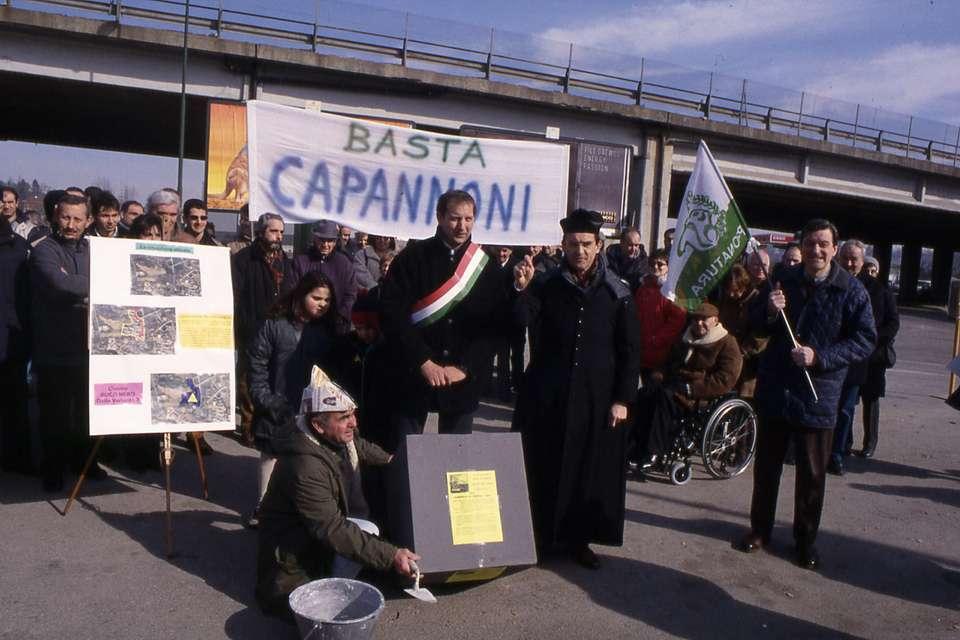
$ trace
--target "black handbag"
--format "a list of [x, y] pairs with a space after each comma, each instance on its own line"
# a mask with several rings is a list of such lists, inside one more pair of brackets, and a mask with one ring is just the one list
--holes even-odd
[[894, 340], [892, 339], [882, 347], [881, 362], [884, 367], [888, 369], [895, 366], [897, 357], [894, 345]]

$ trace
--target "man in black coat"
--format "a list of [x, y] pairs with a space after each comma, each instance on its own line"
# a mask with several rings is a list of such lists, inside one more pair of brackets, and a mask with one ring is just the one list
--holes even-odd
[[582, 566], [598, 568], [599, 560], [588, 544], [622, 545], [625, 493], [625, 456], [627, 407], [636, 397], [639, 373], [639, 329], [631, 292], [606, 265], [599, 234], [602, 218], [598, 212], [576, 210], [561, 222], [565, 260], [560, 268], [536, 277], [532, 260], [528, 256], [515, 270], [515, 288], [522, 293], [517, 302], [518, 310], [538, 336], [514, 415], [513, 428], [522, 434], [537, 542], [541, 552], [564, 546]]
[[636, 290], [640, 285], [643, 278], [649, 271], [647, 256], [644, 246], [641, 241], [641, 235], [638, 229], [630, 227], [622, 230], [619, 243], [611, 245], [606, 251], [607, 265], [616, 275], [626, 282], [632, 291]]
[[[766, 284], [750, 307], [751, 325], [758, 335], [770, 335], [770, 341], [760, 360], [756, 401], [759, 412], [759, 426], [750, 519], [752, 529], [737, 545], [743, 552], [754, 552], [769, 544], [774, 525], [780, 478], [788, 444], [792, 441], [796, 452], [796, 480], [793, 530], [797, 563], [803, 568], [816, 569], [820, 560], [815, 545], [824, 500], [826, 472], [843, 385], [849, 365], [865, 359], [874, 349], [876, 334], [869, 298], [861, 283], [832, 260], [837, 252], [837, 228], [825, 219], [808, 220], [801, 234], [802, 264], [784, 269], [778, 274], [779, 281]], [[781, 310], [788, 317], [800, 346], [795, 346], [780, 317]], [[816, 398], [807, 385], [805, 369], [816, 390]]]
[[34, 470], [31, 456], [30, 429], [27, 417], [27, 395], [26, 370], [30, 353], [29, 290], [28, 256], [29, 246], [26, 240], [15, 232], [6, 216], [0, 216], [0, 386], [4, 391], [4, 400], [0, 404], [0, 466], [4, 471], [31, 474]]
[[451, 189], [440, 197], [437, 204], [437, 232], [431, 239], [410, 243], [398, 254], [381, 286], [381, 326], [386, 339], [397, 384], [397, 402], [391, 422], [397, 435], [422, 432], [428, 412], [438, 412], [440, 433], [471, 433], [473, 417], [484, 385], [490, 377], [494, 339], [503, 333], [504, 318], [508, 317], [508, 288], [494, 262], [471, 237], [477, 207], [471, 195], [463, 191]]
[[235, 311], [234, 322], [236, 348], [239, 355], [237, 365], [237, 400], [239, 405], [243, 438], [248, 444], [252, 444], [252, 430], [253, 406], [247, 381], [249, 368], [247, 351], [269, 309], [279, 296], [292, 288], [291, 264], [282, 248], [284, 225], [283, 219], [275, 213], [264, 213], [258, 219], [255, 228], [255, 239], [250, 245], [234, 254], [232, 260], [232, 273]]

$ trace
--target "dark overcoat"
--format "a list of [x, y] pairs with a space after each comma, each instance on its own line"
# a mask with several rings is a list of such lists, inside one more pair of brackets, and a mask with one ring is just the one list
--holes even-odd
[[[390, 354], [396, 387], [397, 409], [412, 416], [431, 411], [454, 413], [472, 412], [477, 408], [481, 391], [490, 377], [495, 339], [504, 334], [511, 318], [508, 293], [509, 285], [493, 260], [488, 260], [469, 294], [441, 319], [426, 326], [413, 325], [410, 318], [413, 305], [438, 288], [453, 275], [461, 258], [468, 248], [469, 241], [453, 251], [437, 236], [426, 240], [409, 243], [395, 258], [381, 286], [381, 326]], [[421, 374], [420, 367], [428, 359], [441, 366], [454, 365], [466, 373], [467, 379], [450, 387], [430, 388]]]
[[886, 366], [883, 355], [887, 347], [893, 343], [900, 327], [899, 315], [895, 297], [888, 287], [879, 280], [862, 272], [857, 277], [864, 285], [870, 296], [873, 314], [877, 331], [877, 345], [867, 362], [867, 369], [860, 391], [862, 397], [869, 399], [885, 396]]
[[28, 359], [30, 351], [30, 339], [29, 298], [30, 294], [28, 257], [29, 253], [29, 246], [25, 240], [13, 231], [9, 223], [4, 217], [0, 222], [0, 364], [9, 361], [24, 362]]
[[259, 241], [255, 241], [232, 256], [232, 271], [235, 312], [234, 321], [237, 346], [244, 350], [256, 335], [270, 308], [278, 297], [294, 286], [294, 282], [291, 272], [291, 261], [283, 254], [277, 267], [283, 272], [279, 284], [265, 260], [265, 253]]
[[597, 270], [586, 287], [579, 286], [565, 266], [536, 278], [518, 300], [518, 312], [527, 317], [540, 336], [534, 349], [514, 415], [513, 428], [522, 434], [535, 527], [541, 549], [560, 543], [581, 544], [587, 542], [618, 545], [622, 543], [625, 490], [625, 457], [626, 427], [609, 427], [609, 408], [615, 402], [631, 405], [637, 393], [639, 370], [639, 329], [630, 290], [614, 275], [607, 271], [603, 257], [598, 255]]

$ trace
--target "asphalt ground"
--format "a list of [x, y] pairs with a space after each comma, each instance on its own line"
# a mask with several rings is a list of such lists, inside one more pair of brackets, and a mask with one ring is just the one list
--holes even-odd
[[[953, 325], [941, 312], [904, 309], [897, 367], [889, 372], [877, 457], [868, 461], [852, 457], [844, 477], [829, 476], [819, 541], [823, 567], [816, 573], [792, 565], [793, 467], [785, 467], [776, 529], [771, 551], [745, 556], [730, 545], [746, 531], [753, 469], [732, 480], [711, 480], [699, 465], [688, 485], [677, 487], [656, 478], [628, 484], [624, 546], [596, 548], [604, 564], [593, 572], [558, 556], [486, 583], [432, 588], [440, 603], [431, 606], [409, 598], [389, 580], [377, 581], [388, 600], [376, 631], [376, 638], [454, 639], [539, 638], [960, 638], [960, 415], [943, 403]], [[239, 517], [253, 505], [256, 480], [256, 454], [225, 435], [208, 435], [217, 453], [207, 459], [211, 498], [201, 501], [196, 460], [178, 444], [173, 471], [174, 557], [165, 556], [164, 495], [159, 472], [135, 474], [110, 467], [108, 480], [87, 484], [70, 514], [60, 515], [67, 494], [44, 495], [36, 478], [0, 474], [0, 638], [297, 638], [294, 626], [262, 616], [253, 600], [256, 534], [242, 528]], [[476, 422], [479, 429], [507, 429], [510, 409], [485, 403]], [[858, 413], [854, 448], [861, 442]]]

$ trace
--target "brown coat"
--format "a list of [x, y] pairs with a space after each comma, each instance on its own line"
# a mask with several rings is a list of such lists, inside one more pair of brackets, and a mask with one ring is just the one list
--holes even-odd
[[750, 327], [749, 308], [758, 294], [758, 290], [754, 289], [737, 301], [724, 295], [719, 302], [719, 321], [738, 342], [743, 361], [742, 370], [735, 389], [741, 397], [752, 398], [755, 390], [759, 357], [767, 345], [770, 337], [761, 337]]
[[687, 397], [692, 400], [709, 400], [720, 396], [733, 390], [740, 375], [743, 361], [736, 339], [728, 333], [722, 324], [718, 324], [705, 337], [697, 339], [693, 337], [690, 328], [686, 331], [681, 341], [672, 352], [666, 378], [671, 381], [689, 384], [689, 393]]

